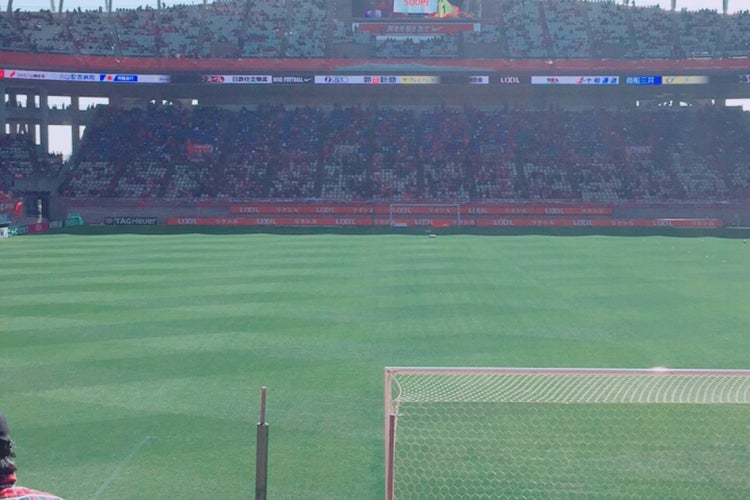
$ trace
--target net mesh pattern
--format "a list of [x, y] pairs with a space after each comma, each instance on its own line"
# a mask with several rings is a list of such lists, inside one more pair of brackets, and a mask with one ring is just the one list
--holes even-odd
[[390, 411], [396, 416], [393, 453], [393, 498], [750, 498], [750, 479], [746, 472], [750, 466], [750, 372], [656, 372], [604, 371], [414, 372], [392, 372], [390, 376]]

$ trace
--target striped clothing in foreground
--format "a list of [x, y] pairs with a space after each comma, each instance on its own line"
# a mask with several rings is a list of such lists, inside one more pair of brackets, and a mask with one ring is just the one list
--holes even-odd
[[64, 500], [59, 497], [48, 493], [35, 490], [18, 486], [15, 485], [16, 478], [14, 473], [6, 477], [0, 477], [0, 500]]
[[17, 486], [12, 486], [8, 487], [0, 487], [0, 499], [5, 500], [63, 500], [59, 497], [48, 493]]

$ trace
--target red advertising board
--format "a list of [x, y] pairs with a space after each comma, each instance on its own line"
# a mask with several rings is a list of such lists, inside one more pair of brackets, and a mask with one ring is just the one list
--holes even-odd
[[[392, 219], [384, 217], [361, 217], [356, 216], [346, 217], [276, 216], [263, 217], [172, 217], [167, 219], [167, 225], [234, 226], [310, 226], [314, 227], [373, 226], [416, 227], [454, 227], [458, 225], [458, 219], [434, 217], [397, 217]], [[719, 219], [655, 219], [568, 217], [500, 217], [478, 218], [471, 217], [461, 219], [460, 226], [465, 227], [585, 227], [608, 228], [646, 228], [663, 227], [688, 229], [693, 228], [722, 228], [723, 222]]]
[[551, 216], [577, 216], [581, 215], [594, 216], [612, 216], [612, 208], [609, 206], [572, 206], [550, 205], [461, 205], [461, 215], [487, 216], [490, 215], [528, 215]]
[[548, 217], [530, 218], [520, 218], [508, 217], [501, 218], [465, 219], [461, 221], [461, 226], [492, 227], [573, 227], [624, 228], [628, 227], [635, 228], [665, 227], [680, 228], [719, 228], [723, 226], [723, 222], [719, 219], [643, 219], [621, 218], [552, 218]]
[[287, 214], [304, 215], [391, 215], [396, 216], [405, 215], [454, 216], [458, 213], [463, 216], [524, 215], [547, 216], [612, 216], [612, 210], [611, 206], [585, 205], [502, 205], [476, 204], [358, 204], [354, 203], [340, 204], [324, 204], [318, 203], [302, 204], [276, 203], [233, 204], [229, 208], [230, 214], [247, 215]]
[[296, 217], [280, 216], [269, 216], [267, 217], [171, 217], [167, 219], [167, 225], [192, 225], [215, 226], [307, 226], [320, 227], [343, 226], [369, 226], [373, 225], [373, 219], [369, 217], [312, 217], [300, 216]]
[[310, 215], [360, 215], [385, 214], [389, 213], [387, 205], [358, 204], [306, 204], [302, 205], [290, 204], [278, 204], [258, 203], [260, 204], [238, 205], [232, 205], [228, 208], [232, 214], [254, 215], [279, 214]]
[[49, 231], [49, 223], [47, 222], [44, 222], [40, 223], [32, 224], [28, 225], [28, 233], [31, 234], [44, 233]]

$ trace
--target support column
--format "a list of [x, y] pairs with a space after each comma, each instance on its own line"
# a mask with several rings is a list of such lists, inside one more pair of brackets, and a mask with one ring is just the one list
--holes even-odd
[[4, 85], [0, 84], [0, 136], [5, 134], [7, 119], [6, 89]]
[[48, 92], [46, 88], [39, 90], [40, 122], [40, 146], [45, 155], [49, 153], [49, 111]]
[[71, 151], [77, 151], [80, 141], [80, 129], [81, 125], [80, 120], [80, 114], [81, 112], [79, 108], [80, 104], [78, 95], [71, 96], [70, 117], [71, 115]]
[[[13, 135], [21, 133], [21, 126], [20, 122], [18, 118], [14, 118], [13, 120], [9, 122], [9, 134]], [[18, 108], [18, 95], [15, 90], [11, 90], [8, 94], [8, 106], [14, 108]]]
[[38, 114], [38, 110], [36, 104], [36, 99], [37, 95], [30, 91], [26, 93], [26, 115], [22, 119], [22, 124], [21, 133], [29, 134], [35, 142], [36, 140], [36, 127]]

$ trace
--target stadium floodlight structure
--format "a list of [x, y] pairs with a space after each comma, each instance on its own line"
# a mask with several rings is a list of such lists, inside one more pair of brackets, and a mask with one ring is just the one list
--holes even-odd
[[386, 500], [409, 498], [550, 498], [569, 497], [600, 498], [621, 497], [650, 498], [750, 498], [750, 370], [668, 370], [473, 368], [425, 368], [391, 367], [385, 369]]

